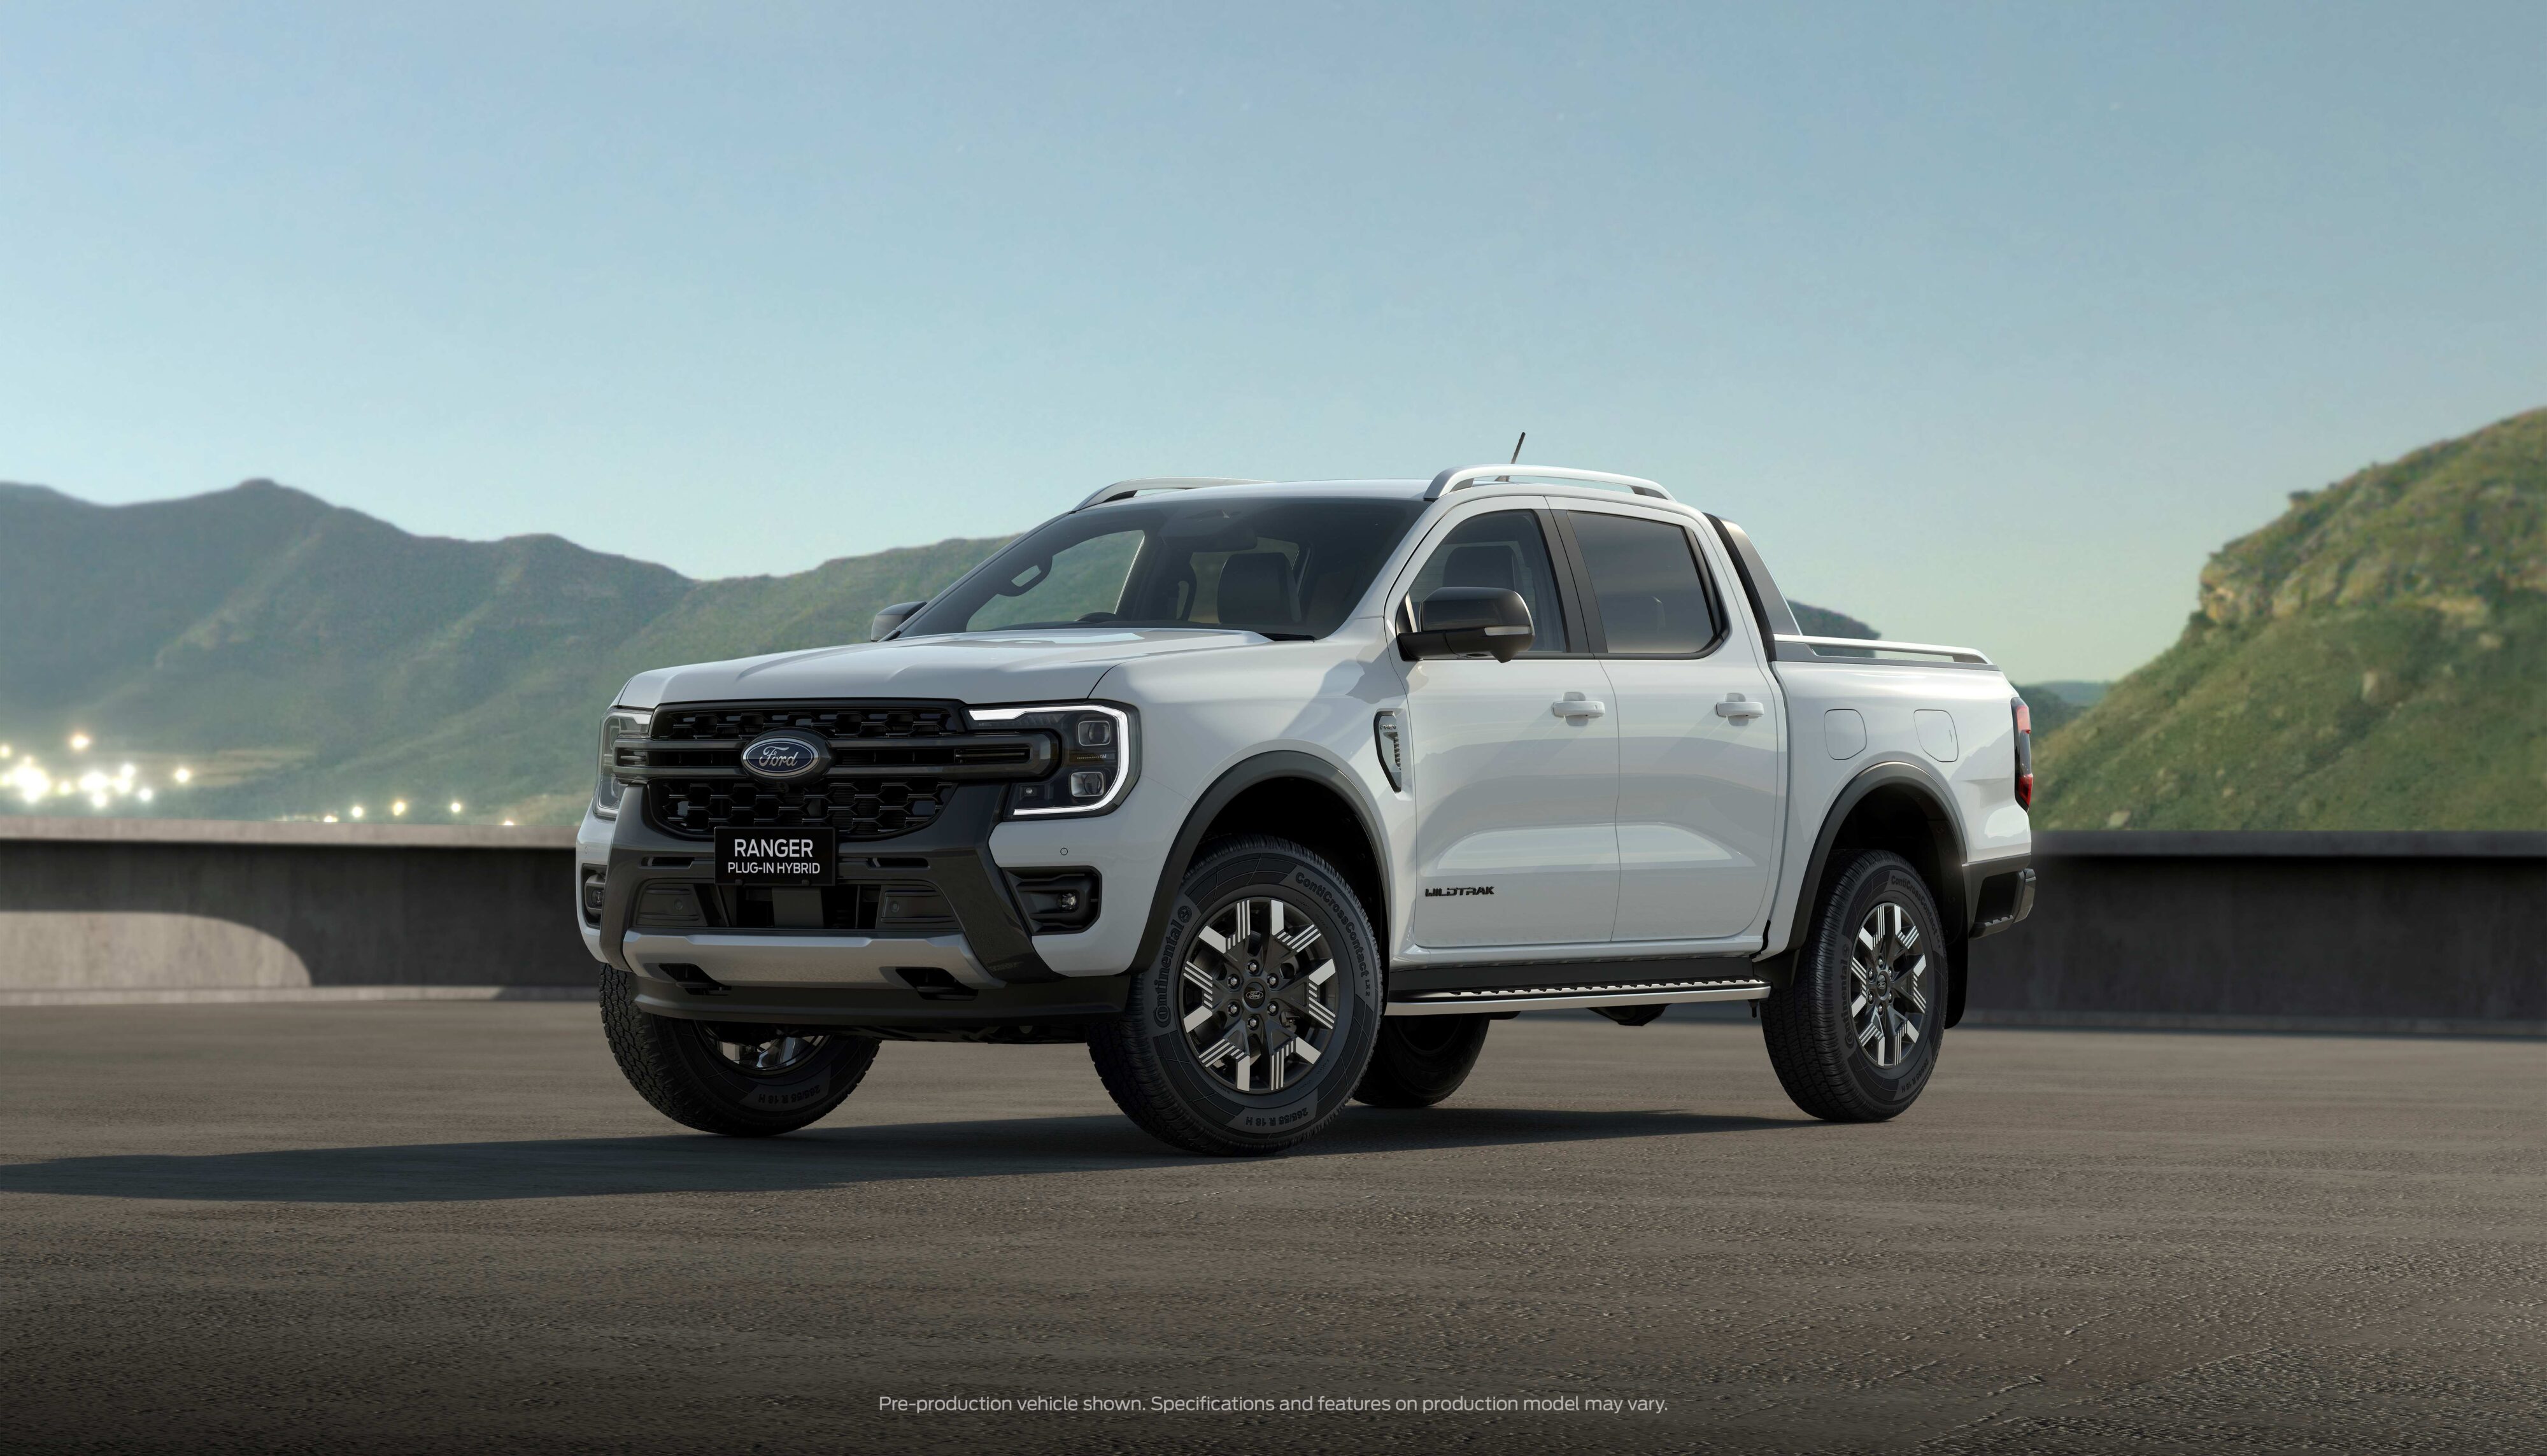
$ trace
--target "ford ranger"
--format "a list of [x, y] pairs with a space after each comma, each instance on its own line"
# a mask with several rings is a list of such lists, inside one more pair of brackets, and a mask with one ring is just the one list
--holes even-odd
[[1510, 464], [1448, 470], [1428, 481], [1121, 481], [1020, 537], [926, 601], [888, 607], [868, 642], [642, 672], [602, 721], [594, 795], [578, 835], [576, 901], [612, 1051], [637, 1090], [673, 1121], [722, 1135], [772, 1135], [814, 1123], [852, 1093], [885, 1039], [1085, 1043], [1104, 1086], [1131, 1120], [1177, 1148], [1211, 1154], [1268, 1154], [1311, 1138], [1350, 1101], [1417, 1108], [1446, 1099], [1468, 1073], [1493, 1023], [1524, 1010], [1587, 1009], [1633, 1027], [1680, 1003], [1750, 1001], [1787, 1093], [1816, 1118], [1887, 1120], [1919, 1096], [1963, 1008], [1969, 945], [2031, 911], [2029, 713], [1998, 668], [1974, 649], [1805, 636], [1746, 533], [1637, 477]]

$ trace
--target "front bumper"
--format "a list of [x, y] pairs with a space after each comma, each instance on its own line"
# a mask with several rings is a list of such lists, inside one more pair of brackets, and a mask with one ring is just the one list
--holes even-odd
[[658, 1014], [697, 1019], [867, 1028], [879, 1035], [985, 1034], [1022, 1022], [1046, 1023], [1119, 1014], [1129, 980], [1120, 975], [1062, 974], [1037, 953], [1035, 935], [1051, 931], [1052, 883], [1065, 883], [1090, 897], [1092, 918], [1104, 914], [1102, 877], [1086, 864], [1003, 866], [994, 859], [990, 838], [1000, 823], [1002, 785], [960, 788], [931, 824], [888, 839], [841, 842], [835, 888], [772, 893], [715, 886], [712, 846], [703, 840], [669, 835], [647, 822], [633, 793], [616, 821], [587, 816], [578, 840], [578, 915], [594, 957], [635, 977], [639, 1005]]

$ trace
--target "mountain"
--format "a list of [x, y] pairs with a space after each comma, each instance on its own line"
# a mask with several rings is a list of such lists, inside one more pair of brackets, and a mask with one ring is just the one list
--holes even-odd
[[[965, 539], [834, 560], [798, 575], [695, 581], [662, 566], [588, 551], [552, 535], [475, 542], [420, 537], [267, 480], [193, 498], [106, 508], [40, 487], [0, 484], [0, 737], [13, 744], [0, 776], [35, 757], [52, 779], [138, 763], [160, 813], [258, 817], [413, 801], [412, 817], [448, 818], [451, 800], [470, 806], [461, 816], [571, 821], [579, 804], [590, 723], [627, 675], [650, 665], [864, 640], [868, 619], [885, 603], [926, 595], [1001, 543]], [[95, 737], [87, 754], [74, 753], [64, 745], [75, 730]], [[183, 791], [170, 782], [179, 764], [193, 770]]]
[[2122, 681], [2039, 752], [2036, 824], [2047, 827], [2249, 828], [2538, 828], [2547, 825], [2547, 410], [2533, 411], [2372, 468], [2318, 491], [2296, 492], [2278, 520], [2221, 550], [2201, 572], [2198, 607], [2169, 650]]
[[[37, 486], [0, 485], [0, 813], [100, 810], [225, 818], [364, 813], [378, 819], [403, 802], [408, 819], [572, 822], [585, 798], [598, 712], [628, 675], [645, 668], [863, 640], [879, 607], [931, 594], [1008, 539], [960, 539], [834, 559], [804, 573], [705, 581], [545, 535], [477, 542], [421, 537], [266, 479], [192, 498], [109, 508]], [[1808, 632], [1871, 639], [1875, 630], [1841, 614], [1795, 604]]]
[[1861, 621], [1840, 612], [1790, 600], [1789, 604], [1804, 636], [1869, 640], [1879, 639], [1881, 635], [1876, 629]]

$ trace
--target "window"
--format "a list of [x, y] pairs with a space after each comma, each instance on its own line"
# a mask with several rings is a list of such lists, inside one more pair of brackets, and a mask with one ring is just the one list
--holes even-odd
[[1308, 639], [1333, 633], [1361, 598], [1381, 564], [1423, 509], [1421, 501], [1225, 495], [1213, 489], [1135, 499], [1070, 513], [1015, 541], [978, 572], [917, 613], [902, 636], [1069, 627], [1233, 628], [1283, 639]]
[[1418, 607], [1434, 590], [1444, 587], [1495, 587], [1517, 591], [1529, 606], [1535, 631], [1534, 643], [1525, 655], [1562, 653], [1568, 649], [1566, 624], [1559, 602], [1555, 574], [1537, 514], [1527, 509], [1483, 514], [1460, 524], [1448, 535], [1419, 571], [1409, 595]]
[[1124, 583], [1142, 541], [1141, 532], [1125, 531], [1097, 536], [1055, 552], [1050, 557], [1026, 563], [1007, 580], [994, 583], [994, 594], [971, 616], [966, 629], [976, 631], [1040, 623], [1071, 622], [1092, 616], [1101, 620], [1112, 615], [1120, 605]]
[[1713, 593], [1708, 590], [1687, 528], [1673, 523], [1594, 512], [1566, 513], [1583, 559], [1608, 652], [1622, 654], [1691, 654], [1707, 649], [1723, 628]]

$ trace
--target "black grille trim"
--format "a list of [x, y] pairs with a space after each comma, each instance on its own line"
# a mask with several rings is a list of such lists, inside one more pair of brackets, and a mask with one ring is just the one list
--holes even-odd
[[[830, 824], [848, 840], [879, 840], [911, 832], [934, 821], [962, 783], [1028, 781], [1048, 776], [1059, 763], [1062, 748], [1055, 734], [1038, 728], [973, 732], [955, 703], [685, 704], [657, 709], [650, 737], [620, 739], [613, 749], [615, 772], [642, 791], [648, 821], [664, 833], [705, 840], [720, 828]], [[829, 743], [834, 763], [823, 776], [798, 783], [769, 783], [748, 776], [740, 766], [741, 749], [753, 738], [780, 728], [821, 734]]]

